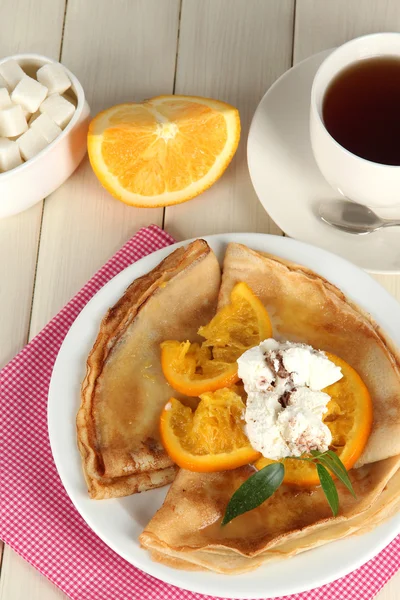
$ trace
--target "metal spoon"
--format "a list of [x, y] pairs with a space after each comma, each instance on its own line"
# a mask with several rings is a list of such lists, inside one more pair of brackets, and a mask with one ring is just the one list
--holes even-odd
[[385, 227], [400, 226], [400, 220], [381, 218], [370, 209], [363, 205], [343, 200], [332, 201], [321, 203], [319, 207], [319, 213], [320, 217], [324, 222], [345, 232], [360, 235], [368, 234]]

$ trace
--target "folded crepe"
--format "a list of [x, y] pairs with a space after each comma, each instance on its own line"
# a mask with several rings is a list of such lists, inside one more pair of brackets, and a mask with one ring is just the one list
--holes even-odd
[[178, 568], [187, 568], [180, 561], [190, 562], [190, 568], [198, 567], [221, 573], [234, 574], [249, 571], [271, 560], [289, 556], [356, 532], [373, 518], [376, 524], [387, 515], [389, 499], [398, 501], [400, 486], [400, 479], [398, 475], [381, 505], [376, 504], [386, 485], [398, 471], [400, 464], [400, 457], [394, 457], [350, 471], [350, 475], [356, 495], [356, 500], [341, 483], [337, 483], [340, 502], [340, 511], [338, 517], [333, 517], [321, 487], [298, 488], [282, 485], [274, 495], [257, 508], [236, 518], [226, 526], [220, 526], [227, 503], [235, 491], [253, 472], [253, 468], [248, 466], [230, 471], [214, 473], [198, 473], [180, 470], [168, 493], [163, 505], [150, 521], [139, 538], [142, 546], [151, 551], [153, 559]]
[[119, 301], [108, 311], [101, 324], [98, 336], [87, 360], [87, 370], [81, 392], [81, 406], [77, 416], [77, 434], [84, 472], [90, 496], [97, 499], [128, 495], [170, 483], [175, 476], [176, 468], [160, 443], [158, 427], [161, 410], [173, 392], [163, 376], [160, 361], [160, 343], [166, 339], [196, 340], [198, 328], [208, 322], [215, 313], [220, 281], [220, 267], [214, 254], [205, 241], [197, 240], [185, 248], [178, 248], [149, 273], [133, 282]]
[[334, 286], [305, 267], [253, 251], [241, 244], [228, 244], [224, 262], [218, 309], [229, 303], [231, 290], [237, 282], [245, 281], [260, 298], [270, 314], [274, 335], [277, 339], [303, 342], [338, 355], [355, 368], [368, 386], [373, 401], [374, 415], [373, 429], [363, 454], [350, 475], [357, 498], [353, 498], [346, 488], [338, 482], [340, 509], [338, 517], [333, 517], [321, 487], [299, 488], [284, 485], [269, 499], [256, 509], [237, 518], [222, 528], [221, 520], [228, 502], [234, 492], [253, 472], [250, 466], [226, 472], [203, 474], [181, 470], [173, 483], [164, 503], [140, 536], [141, 545], [149, 550], [153, 559], [176, 568], [202, 569], [231, 574], [248, 571], [277, 558], [286, 557], [348, 535], [366, 531], [394, 513], [400, 506], [400, 375], [398, 352], [373, 320]]
[[[175, 551], [158, 540], [150, 539], [148, 546], [152, 559], [173, 568], [187, 570], [201, 570], [218, 572], [224, 574], [238, 574], [255, 569], [270, 562], [293, 556], [299, 553], [347, 536], [360, 535], [368, 532], [388, 519], [398, 512], [400, 508], [400, 471], [398, 470], [390, 480], [374, 504], [364, 512], [359, 515], [340, 524], [317, 528], [286, 542], [279, 543], [272, 549], [253, 557], [246, 558], [227, 552], [218, 551], [216, 561], [212, 554], [213, 550]], [[161, 547], [161, 551], [156, 549]]]
[[278, 339], [307, 343], [317, 349], [328, 351], [342, 358], [357, 371], [367, 386], [373, 400], [374, 418], [372, 431], [365, 449], [356, 466], [370, 463], [400, 454], [400, 363], [399, 352], [372, 318], [343, 294], [338, 288], [307, 268], [278, 258], [258, 253], [240, 244], [232, 243], [227, 246], [223, 267], [223, 274], [218, 309], [228, 303], [232, 287], [239, 281], [245, 281], [261, 300], [269, 312], [273, 328], [273, 336]]

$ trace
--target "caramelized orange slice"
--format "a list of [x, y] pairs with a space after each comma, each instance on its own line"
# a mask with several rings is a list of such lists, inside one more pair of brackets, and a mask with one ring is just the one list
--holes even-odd
[[[332, 435], [332, 441], [330, 449], [336, 452], [347, 470], [351, 469], [360, 457], [367, 442], [371, 430], [373, 417], [373, 407], [371, 398], [366, 386], [356, 371], [342, 359], [326, 351], [327, 356], [333, 363], [341, 368], [343, 376], [341, 380], [322, 390], [330, 395], [331, 399], [327, 405], [328, 411], [324, 416], [323, 420], [330, 430]], [[309, 463], [292, 459], [285, 459], [285, 483], [301, 486], [319, 485], [319, 480], [315, 466]], [[263, 457], [257, 461], [256, 466], [258, 470], [275, 461], [270, 460]]]
[[223, 102], [205, 98], [185, 96], [160, 96], [139, 104], [129, 103], [115, 106], [98, 114], [90, 124], [88, 136], [88, 153], [92, 168], [103, 186], [116, 198], [128, 204], [141, 207], [167, 206], [187, 201], [210, 187], [223, 173], [235, 153], [240, 137], [240, 120], [238, 110]]
[[230, 297], [230, 304], [220, 309], [213, 319], [206, 326], [200, 327], [198, 334], [205, 338], [204, 346], [211, 347], [214, 359], [230, 362], [236, 361], [246, 350], [257, 345], [262, 341], [272, 336], [272, 326], [267, 312], [263, 304], [246, 283], [240, 282], [233, 287]]
[[172, 341], [166, 341], [161, 344], [161, 364], [164, 375], [169, 383], [174, 389], [187, 396], [198, 396], [202, 393], [228, 387], [238, 381], [238, 374], [237, 359], [244, 352], [272, 335], [272, 328], [268, 314], [262, 303], [246, 284], [242, 282], [235, 285], [231, 293], [231, 303], [220, 310], [209, 324], [199, 329], [199, 334], [206, 339], [201, 345], [196, 343]]
[[236, 362], [232, 363], [226, 363], [212, 359], [211, 350], [196, 343], [172, 341], [166, 341], [161, 344], [161, 364], [163, 372], [169, 384], [177, 391], [188, 396], [198, 396], [207, 391], [213, 391], [234, 384], [238, 379]]
[[199, 403], [195, 411], [174, 398], [169, 401], [162, 412], [160, 422], [160, 429], [162, 442], [169, 455], [178, 466], [192, 471], [209, 472], [234, 469], [254, 461], [261, 455], [251, 447], [248, 439], [243, 430], [243, 422], [245, 406], [240, 396], [232, 389], [223, 388], [213, 393], [209, 392], [201, 395]]

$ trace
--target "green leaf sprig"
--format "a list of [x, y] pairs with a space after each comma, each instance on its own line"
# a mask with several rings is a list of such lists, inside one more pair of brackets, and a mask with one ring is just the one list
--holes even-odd
[[[240, 515], [256, 508], [273, 495], [283, 482], [285, 470], [283, 462], [275, 462], [254, 473], [240, 486], [232, 496], [228, 504], [221, 524], [225, 525]], [[334, 516], [338, 515], [339, 505], [339, 498], [335, 483], [330, 473], [332, 473], [341, 481], [354, 497], [356, 496], [347, 471], [339, 457], [331, 450], [325, 452], [311, 451], [311, 456], [289, 457], [313, 463], [316, 467], [321, 486]]]
[[227, 506], [222, 525], [225, 525], [238, 516], [257, 507], [270, 497], [279, 488], [283, 481], [285, 471], [283, 463], [278, 462], [269, 465], [258, 471], [248, 478], [236, 491], [232, 496]]

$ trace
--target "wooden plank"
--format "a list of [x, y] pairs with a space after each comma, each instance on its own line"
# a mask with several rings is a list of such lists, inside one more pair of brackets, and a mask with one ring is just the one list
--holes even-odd
[[380, 283], [384, 287], [400, 302], [400, 275], [383, 275], [373, 274], [374, 279]]
[[[122, 101], [137, 100], [161, 93], [172, 93], [175, 67], [179, 9], [179, 0], [137, 0], [123, 3], [118, 0], [68, 0], [62, 60], [79, 78], [85, 89], [93, 114], [105, 107]], [[150, 211], [130, 209], [119, 203], [102, 190], [86, 161], [67, 183], [49, 198], [45, 206], [30, 336], [37, 332], [111, 255], [139, 228], [152, 222], [162, 223], [162, 210]], [[12, 600], [28, 597], [32, 600], [47, 600], [66, 597], [7, 547], [0, 582], [0, 600]], [[34, 13], [47, 27], [34, 36], [46, 40], [49, 32], [53, 33], [55, 0], [47, 0], [52, 6], [49, 23], [38, 2], [27, 11], [26, 1], [7, 1], [7, 13], [14, 17], [20, 4], [18, 15], [24, 12], [29, 20]], [[11, 295], [7, 286], [9, 304], [4, 312], [10, 319], [18, 289]], [[8, 274], [13, 274], [19, 286], [25, 279], [24, 274], [16, 276], [16, 268], [9, 265]], [[16, 36], [18, 28], [10, 27], [10, 35], [24, 40], [23, 34]], [[30, 291], [32, 287], [34, 262], [25, 271], [31, 272]], [[15, 324], [7, 329], [11, 340]], [[38, 225], [42, 211], [38, 206]], [[30, 21], [33, 30], [36, 21]], [[52, 54], [44, 48], [43, 53]], [[61, 40], [61, 28], [58, 33]]]
[[183, 0], [180, 33], [175, 93], [206, 96], [224, 100], [239, 108], [242, 122], [241, 142], [234, 160], [223, 176], [210, 190], [185, 204], [167, 208], [165, 221], [166, 229], [179, 239], [219, 232], [236, 231], [279, 232], [278, 228], [270, 219], [258, 200], [251, 183], [247, 167], [246, 152], [248, 128], [256, 106], [267, 89], [291, 64], [293, 16], [294, 5], [293, 0], [206, 0]]
[[[139, 100], [163, 93], [172, 93], [175, 68], [179, 12], [179, 0], [136, 0], [130, 3], [117, 0], [68, 0], [62, 60], [78, 77], [84, 88], [93, 114], [106, 107], [125, 101]], [[40, 330], [48, 321], [108, 258], [131, 236], [141, 227], [153, 223], [162, 224], [163, 209], [135, 209], [118, 202], [100, 186], [86, 159], [74, 175], [46, 201], [41, 239], [30, 336]]]
[[337, 46], [355, 37], [375, 32], [392, 31], [400, 31], [400, 3], [396, 0], [338, 0], [325, 2], [320, 0], [297, 0], [295, 24], [294, 63], [322, 50]]
[[[0, 221], [0, 368], [12, 358], [25, 344], [27, 340], [34, 278], [42, 212], [42, 203], [39, 203], [26, 212]], [[36, 52], [55, 58], [59, 57], [64, 10], [64, 0], [0, 0], [0, 58], [21, 52]], [[3, 593], [3, 583], [9, 580], [8, 559], [14, 554], [7, 547], [1, 568], [0, 589], [0, 598], [12, 600], [12, 596]], [[3, 547], [0, 541], [0, 564]]]
[[61, 45], [61, 36], [64, 16], [65, 0], [1, 0], [0, 5], [0, 57], [18, 53], [35, 52], [58, 59]]
[[[297, 0], [295, 24], [294, 57], [294, 63], [324, 49], [337, 46], [352, 38], [369, 33], [383, 31], [400, 31], [400, 5], [398, 0], [346, 0], [336, 0], [332, 2], [321, 2], [321, 0]], [[376, 600], [397, 600], [400, 596], [400, 572], [386, 585], [376, 597]], [[374, 278], [400, 301], [400, 276], [374, 275]]]
[[26, 344], [28, 332], [32, 297], [32, 291], [34, 278], [42, 210], [42, 202], [23, 213], [0, 221], [0, 368], [5, 364]]
[[8, 549], [5, 552], [0, 580], [0, 600], [67, 600], [67, 596], [36, 570], [17, 554]]
[[383, 588], [375, 597], [375, 600], [399, 600], [400, 596], [400, 572], [398, 572]]
[[[42, 209], [42, 202], [27, 211], [16, 216], [0, 220], [0, 369], [17, 352], [26, 344], [31, 303]], [[20, 52], [38, 52], [55, 58], [59, 56], [64, 9], [64, 0], [0, 0], [0, 58]]]

